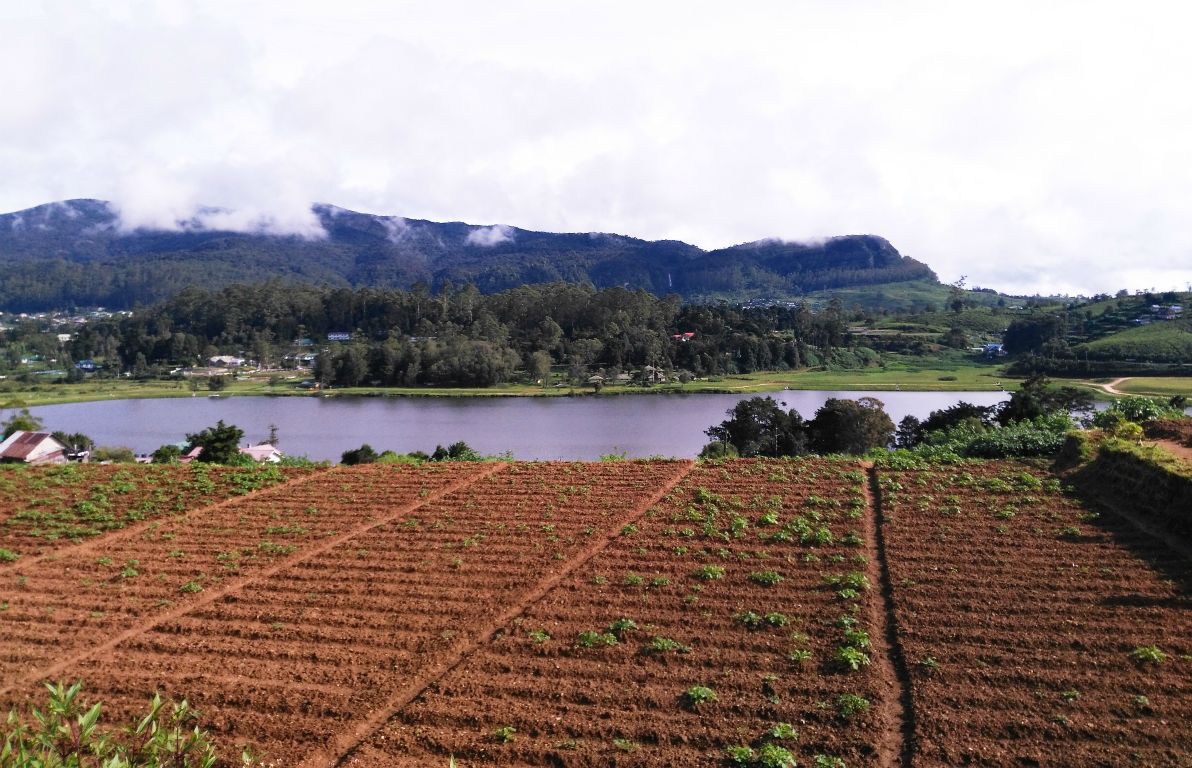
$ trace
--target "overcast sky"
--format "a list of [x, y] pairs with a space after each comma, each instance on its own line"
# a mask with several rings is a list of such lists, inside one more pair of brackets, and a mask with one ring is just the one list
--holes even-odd
[[1016, 292], [1092, 293], [1120, 288], [1184, 288], [1192, 279], [1192, 49], [1187, 39], [1192, 14], [1183, 2], [913, 2], [807, 2], [565, 2], [374, 2], [172, 2], [0, 0], [0, 211], [12, 211], [59, 199], [94, 196], [116, 202], [127, 225], [167, 225], [202, 204], [233, 208], [235, 226], [311, 232], [310, 202], [319, 201], [368, 212], [555, 231], [609, 231], [651, 239], [676, 238], [709, 248], [769, 237], [804, 240], [849, 233], [880, 234], [944, 278]]

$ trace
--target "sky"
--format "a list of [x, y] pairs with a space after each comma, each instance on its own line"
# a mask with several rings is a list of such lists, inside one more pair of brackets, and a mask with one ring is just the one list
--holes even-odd
[[846, 234], [881, 234], [903, 253], [931, 265], [943, 280], [1019, 293], [1089, 294], [1124, 289], [1187, 289], [1192, 282], [1192, 47], [1186, 40], [1192, 9], [1183, 2], [834, 0], [765, 2], [502, 0], [411, 2], [0, 0], [0, 211], [14, 211], [55, 200], [88, 197], [113, 201], [126, 227], [169, 227], [204, 205], [224, 208], [219, 227], [319, 235], [312, 201], [371, 213], [551, 231], [605, 231], [651, 239], [680, 239], [709, 249], [770, 237], [805, 241]]

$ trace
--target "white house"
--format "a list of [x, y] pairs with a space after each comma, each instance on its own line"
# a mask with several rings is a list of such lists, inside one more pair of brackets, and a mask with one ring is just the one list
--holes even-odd
[[239, 449], [240, 453], [248, 456], [257, 462], [277, 463], [280, 462], [284, 455], [276, 446], [268, 443], [263, 443], [255, 446], [245, 447]]
[[240, 367], [244, 365], [246, 361], [244, 358], [224, 355], [209, 358], [208, 364], [213, 367], [218, 367], [231, 368]]
[[0, 444], [0, 462], [7, 463], [46, 464], [65, 464], [68, 460], [66, 453], [68, 448], [52, 437], [49, 433], [18, 430]]

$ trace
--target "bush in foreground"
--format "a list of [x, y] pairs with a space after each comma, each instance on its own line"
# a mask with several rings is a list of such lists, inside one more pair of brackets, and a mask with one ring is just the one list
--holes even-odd
[[[198, 715], [186, 702], [165, 704], [156, 693], [145, 715], [124, 727], [104, 729], [100, 724], [101, 704], [87, 705], [80, 700], [81, 681], [68, 687], [63, 684], [46, 684], [50, 699], [43, 709], [33, 707], [26, 718], [14, 710], [10, 712], [0, 734], [0, 768], [70, 768], [92, 764], [106, 768], [217, 768], [226, 764], [218, 756], [210, 736], [196, 725]], [[246, 749], [241, 759], [243, 767], [256, 764]]]

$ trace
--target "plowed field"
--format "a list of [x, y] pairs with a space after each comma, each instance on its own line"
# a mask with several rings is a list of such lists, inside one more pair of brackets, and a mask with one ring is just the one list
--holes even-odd
[[[36, 699], [42, 680], [80, 680], [113, 720], [142, 709], [154, 691], [191, 701], [230, 757], [247, 744], [275, 766], [447, 766], [591, 766], [896, 766], [1192, 766], [1192, 575], [1187, 557], [1104, 508], [1099, 516], [1063, 491], [1044, 468], [1008, 461], [914, 470], [874, 469], [857, 461], [810, 460], [481, 463], [343, 467], [295, 476], [249, 492], [229, 475], [227, 490], [186, 491], [194, 477], [162, 471], [157, 484], [178, 490], [143, 520], [128, 516], [89, 537], [43, 541], [0, 569], [0, 710]], [[106, 469], [79, 489], [44, 471], [19, 476], [39, 491], [75, 504], [126, 478]]]
[[[881, 501], [896, 611], [897, 633], [909, 663], [915, 724], [915, 766], [989, 765], [994, 766], [1190, 766], [1192, 762], [1192, 574], [1188, 560], [1111, 512], [1099, 515], [1062, 494], [1044, 470], [1009, 461], [919, 471], [883, 472]], [[1164, 659], [1157, 663], [1143, 650], [1158, 647]]]

